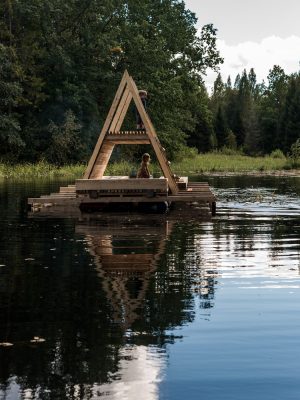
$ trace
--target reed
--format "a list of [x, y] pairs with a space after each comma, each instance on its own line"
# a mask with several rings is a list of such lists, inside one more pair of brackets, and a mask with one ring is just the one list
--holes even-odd
[[[294, 167], [288, 158], [281, 158], [269, 156], [261, 157], [251, 157], [239, 154], [231, 155], [216, 153], [207, 153], [205, 154], [199, 154], [192, 157], [186, 158], [180, 161], [171, 163], [171, 167], [174, 173], [181, 175], [188, 175], [206, 173], [214, 173], [218, 172], [223, 173], [227, 172], [244, 173], [249, 172], [280, 171]], [[85, 164], [80, 164], [61, 166], [56, 166], [43, 161], [33, 164], [28, 163], [12, 165], [0, 163], [0, 178], [30, 179], [41, 178], [68, 178], [74, 179], [82, 177], [86, 166]], [[134, 163], [124, 160], [109, 164], [107, 169], [105, 175], [135, 175], [139, 166], [138, 162]], [[155, 163], [151, 163], [150, 168], [153, 175], [156, 176], [161, 174], [159, 166]]]
[[79, 177], [83, 174], [85, 166], [81, 164], [62, 166], [61, 167], [53, 165], [43, 161], [34, 164], [32, 163], [26, 163], [13, 165], [2, 163], [0, 163], [0, 178], [23, 179], [48, 178], [68, 178]]
[[286, 168], [287, 164], [287, 158], [275, 158], [270, 156], [260, 157], [251, 157], [237, 154], [235, 155], [230, 155], [215, 153], [198, 154], [193, 158], [184, 159], [184, 160], [177, 163], [175, 162], [173, 166], [174, 171], [177, 171], [182, 174], [189, 174], [213, 172], [244, 172], [282, 170]]

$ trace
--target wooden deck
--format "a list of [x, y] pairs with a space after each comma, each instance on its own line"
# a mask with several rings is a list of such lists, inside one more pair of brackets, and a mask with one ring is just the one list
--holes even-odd
[[[168, 194], [167, 187], [167, 180], [163, 178], [155, 179], [130, 179], [127, 177], [105, 177], [105, 179], [99, 180], [77, 180], [75, 185], [71, 185], [60, 187], [59, 193], [53, 193], [36, 198], [29, 198], [28, 203], [33, 211], [37, 210], [42, 207], [63, 206], [72, 206], [79, 207], [83, 204], [106, 204], [131, 203], [137, 204], [142, 203], [152, 203], [167, 202], [168, 204], [179, 203], [197, 203], [209, 206], [213, 216], [216, 211], [216, 197], [212, 192], [207, 182], [186, 182], [182, 181], [176, 194]], [[186, 189], [180, 189], [180, 187], [186, 187]]]

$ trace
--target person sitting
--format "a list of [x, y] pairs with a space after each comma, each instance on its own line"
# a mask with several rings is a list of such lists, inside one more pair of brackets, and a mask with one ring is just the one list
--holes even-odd
[[151, 176], [149, 171], [150, 155], [147, 153], [145, 153], [144, 155], [143, 153], [141, 165], [137, 173], [137, 178], [150, 178]]

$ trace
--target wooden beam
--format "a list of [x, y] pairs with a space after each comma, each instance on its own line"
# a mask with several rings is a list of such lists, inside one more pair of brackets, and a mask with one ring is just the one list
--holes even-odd
[[89, 179], [101, 179], [103, 176], [110, 158], [114, 148], [114, 143], [105, 140], [102, 145], [99, 152], [94, 164], [93, 168], [90, 174]]
[[121, 128], [125, 117], [127, 113], [130, 103], [132, 99], [132, 95], [129, 91], [129, 93], [125, 102], [119, 118], [115, 128], [115, 131], [120, 131]]
[[121, 98], [114, 116], [110, 126], [109, 131], [113, 132], [116, 130], [116, 126], [119, 120], [125, 104], [127, 100], [128, 96], [130, 96], [129, 89], [128, 91], [127, 84]]
[[136, 106], [144, 125], [146, 129], [146, 134], [148, 134], [151, 143], [153, 147], [162, 170], [166, 178], [168, 178], [168, 183], [172, 194], [176, 194], [178, 192], [178, 188], [165, 156], [162, 151], [156, 132], [149, 117], [146, 112], [139, 95], [138, 90], [132, 78], [129, 76], [128, 83], [128, 87], [133, 97]]
[[111, 142], [115, 144], [116, 145], [134, 145], [151, 144], [150, 140], [149, 139], [141, 140], [137, 140], [133, 138], [134, 139], [127, 139], [129, 140], [124, 139], [116, 140], [108, 140]]
[[147, 135], [143, 134], [138, 135], [126, 134], [121, 135], [117, 134], [109, 134], [105, 137], [105, 141], [114, 142], [112, 143], [119, 144], [149, 144], [151, 143], [149, 138]]
[[102, 178], [104, 179], [80, 179], [76, 180], [76, 191], [91, 190], [158, 190], [167, 193], [168, 187], [168, 182], [166, 178], [155, 178], [151, 179], [147, 178], [124, 179], [120, 180], [116, 179], [115, 180]]
[[88, 179], [91, 175], [94, 167], [95, 162], [97, 158], [105, 136], [107, 131], [108, 131], [117, 108], [129, 77], [127, 70], [124, 73], [118, 89], [108, 114], [95, 147], [92, 155], [89, 161], [87, 168], [83, 177]]

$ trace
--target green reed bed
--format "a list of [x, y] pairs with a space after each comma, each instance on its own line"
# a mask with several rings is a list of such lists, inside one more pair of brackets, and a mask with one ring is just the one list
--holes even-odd
[[269, 156], [261, 157], [251, 157], [243, 155], [227, 155], [215, 153], [198, 154], [193, 158], [186, 159], [182, 161], [173, 163], [172, 168], [182, 174], [189, 174], [213, 172], [246, 172], [280, 170], [287, 169], [288, 165], [288, 162], [286, 158], [274, 158]]
[[68, 178], [79, 177], [83, 174], [85, 166], [76, 164], [78, 165], [57, 166], [44, 162], [39, 162], [34, 164], [28, 163], [12, 165], [0, 163], [0, 178], [24, 179], [47, 178]]
[[[174, 173], [181, 175], [187, 175], [218, 172], [223, 173], [229, 172], [238, 173], [272, 171], [278, 171], [292, 168], [290, 160], [286, 158], [278, 158], [269, 156], [261, 157], [252, 157], [241, 155], [228, 155], [216, 153], [208, 153], [206, 154], [200, 154], [193, 157], [186, 158], [181, 161], [175, 161], [171, 163], [171, 167]], [[81, 164], [62, 166], [56, 166], [42, 161], [35, 164], [31, 164], [27, 163], [23, 164], [9, 165], [4, 163], [0, 163], [0, 178], [30, 179], [39, 178], [61, 178], [74, 179], [82, 177], [86, 166], [85, 164]], [[104, 175], [130, 175], [135, 176], [137, 170], [139, 166], [139, 162], [133, 163], [126, 161], [120, 161], [109, 164], [107, 169]], [[153, 162], [150, 167], [151, 171], [154, 176], [160, 175], [160, 169], [157, 163]]]

